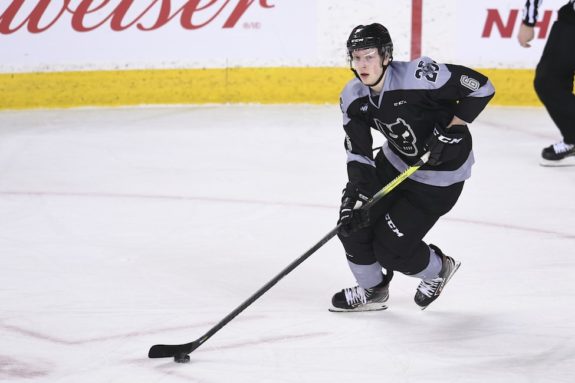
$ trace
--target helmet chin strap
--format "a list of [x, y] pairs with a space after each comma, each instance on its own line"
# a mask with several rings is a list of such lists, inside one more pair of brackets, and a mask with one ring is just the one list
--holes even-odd
[[387, 65], [382, 65], [382, 69], [383, 67], [382, 73], [376, 81], [372, 84], [365, 84], [369, 87], [373, 87], [377, 85], [382, 79], [386, 71], [389, 64]]

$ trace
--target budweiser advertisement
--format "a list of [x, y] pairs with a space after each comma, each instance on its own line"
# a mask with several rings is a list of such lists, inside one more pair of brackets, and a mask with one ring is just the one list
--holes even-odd
[[65, 0], [1, 0], [0, 5], [0, 51], [2, 55], [0, 71], [5, 72], [52, 70], [145, 68], [171, 67], [216, 67], [232, 65], [277, 65], [286, 62], [296, 62], [313, 56], [316, 52], [317, 1], [303, 0]]
[[481, 1], [457, 1], [457, 19], [454, 45], [457, 47], [454, 59], [460, 62], [483, 68], [524, 68], [531, 69], [535, 67], [541, 55], [545, 42], [553, 24], [557, 17], [557, 11], [567, 0], [544, 0], [539, 9], [539, 21], [535, 28], [535, 38], [530, 49], [520, 47], [517, 41], [517, 34], [522, 21], [524, 0], [483, 0]]

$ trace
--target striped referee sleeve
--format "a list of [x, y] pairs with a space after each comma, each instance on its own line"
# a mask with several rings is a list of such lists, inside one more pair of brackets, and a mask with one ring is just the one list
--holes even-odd
[[531, 26], [535, 26], [538, 16], [538, 9], [541, 4], [543, 0], [527, 0], [523, 10], [523, 18], [522, 20], [525, 25]]

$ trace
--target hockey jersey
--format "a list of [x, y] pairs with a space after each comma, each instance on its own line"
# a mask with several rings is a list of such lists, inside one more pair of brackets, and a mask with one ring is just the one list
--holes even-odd
[[[494, 94], [495, 90], [488, 78], [474, 70], [463, 66], [448, 64], [439, 64], [427, 57], [422, 57], [413, 61], [407, 62], [392, 61], [387, 68], [382, 93], [373, 95], [370, 88], [357, 79], [352, 79], [341, 92], [340, 102], [345, 132], [345, 147], [347, 154], [347, 168], [349, 181], [355, 184], [366, 193], [373, 195], [379, 187], [375, 170], [377, 165], [374, 156], [372, 133], [382, 134], [385, 138], [381, 153], [400, 173], [417, 162], [424, 153], [425, 144], [433, 131], [435, 124], [446, 127], [455, 115], [470, 124], [485, 107]], [[468, 179], [474, 161], [472, 149], [471, 135], [462, 141], [462, 148], [457, 159], [435, 167], [425, 166], [409, 177], [415, 181], [436, 186], [446, 186]]]

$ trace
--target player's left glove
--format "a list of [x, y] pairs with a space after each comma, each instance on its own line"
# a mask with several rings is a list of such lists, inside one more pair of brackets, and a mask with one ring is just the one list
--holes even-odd
[[432, 166], [436, 166], [457, 158], [461, 148], [461, 143], [469, 133], [467, 125], [453, 125], [449, 128], [445, 130], [436, 124], [434, 128], [433, 133], [426, 143], [424, 151], [430, 151], [430, 156], [427, 163]]
[[365, 209], [359, 209], [370, 199], [367, 195], [361, 192], [357, 186], [350, 182], [348, 182], [343, 192], [338, 223], [340, 225], [338, 233], [347, 238], [351, 233], [368, 226], [370, 222], [369, 211]]

